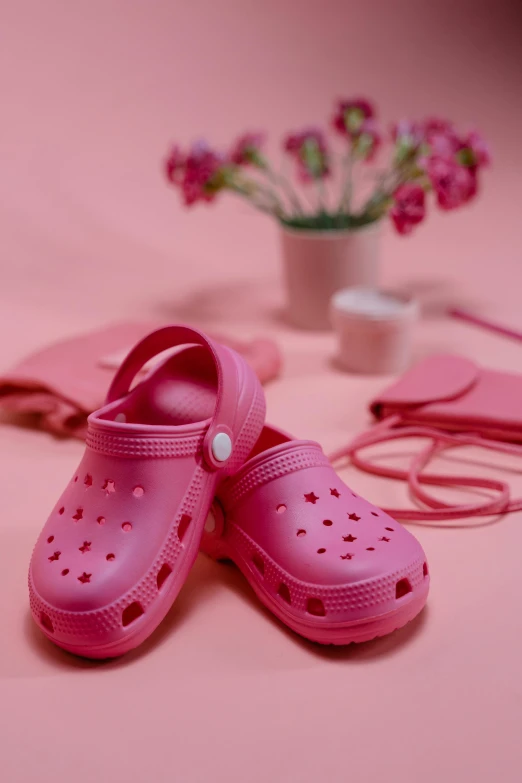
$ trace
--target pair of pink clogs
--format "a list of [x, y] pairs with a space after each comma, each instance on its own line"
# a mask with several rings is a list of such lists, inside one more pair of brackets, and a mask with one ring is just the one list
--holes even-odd
[[[234, 560], [263, 604], [296, 633], [320, 643], [343, 644], [371, 639], [403, 626], [422, 610], [428, 596], [429, 578], [425, 554], [415, 538], [390, 517], [352, 492], [338, 477], [317, 442], [295, 440], [265, 423], [264, 393], [254, 373], [239, 355], [187, 326], [171, 326], [150, 334], [131, 351], [112, 382], [105, 406], [90, 416], [86, 450], [79, 466], [51, 514], [34, 548], [29, 575], [30, 602], [34, 619], [46, 636], [64, 649], [93, 659], [119, 656], [143, 642], [161, 622], [180, 591], [200, 548], [213, 558]], [[130, 388], [137, 371], [156, 354], [178, 345], [180, 350], [164, 359], [138, 386]]]

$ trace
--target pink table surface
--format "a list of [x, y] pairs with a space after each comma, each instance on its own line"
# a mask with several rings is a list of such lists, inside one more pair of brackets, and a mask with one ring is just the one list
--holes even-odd
[[[522, 246], [520, 226], [521, 128], [520, 9], [515, 2], [478, 3], [358, 2], [149, 2], [147, 1], [1, 2], [0, 91], [2, 95], [0, 201], [0, 317], [2, 370], [28, 351], [57, 338], [128, 316], [185, 320], [239, 335], [276, 335], [285, 353], [285, 375], [267, 390], [270, 421], [334, 449], [367, 424], [366, 403], [384, 380], [349, 377], [330, 366], [334, 337], [293, 332], [278, 319], [281, 300], [276, 227], [232, 201], [186, 214], [162, 182], [158, 162], [169, 139], [187, 141], [202, 131], [223, 144], [241, 127], [268, 127], [274, 134], [326, 116], [333, 96], [360, 93], [376, 96], [385, 118], [438, 112], [466, 125], [477, 122], [494, 146], [495, 163], [480, 201], [458, 214], [434, 214], [412, 239], [401, 240], [386, 228], [383, 235], [383, 279], [419, 293], [425, 313], [417, 334], [416, 353], [458, 351], [493, 367], [522, 370], [522, 345], [444, 317], [446, 307], [457, 304], [521, 328]], [[83, 446], [27, 429], [0, 427], [1, 514], [0, 519], [0, 778], [4, 783], [122, 781], [343, 783], [348, 780], [369, 782], [520, 781], [522, 759], [521, 514], [462, 528], [415, 527], [428, 554], [433, 582], [428, 608], [416, 622], [387, 639], [347, 649], [321, 649], [290, 634], [260, 608], [238, 572], [200, 557], [168, 619], [143, 647], [123, 659], [99, 665], [66, 656], [43, 639], [29, 618], [25, 574], [35, 536], [80, 456]], [[359, 492], [380, 504], [405, 502], [403, 487], [349, 470], [344, 475]], [[522, 493], [520, 472], [512, 473], [513, 486]]]

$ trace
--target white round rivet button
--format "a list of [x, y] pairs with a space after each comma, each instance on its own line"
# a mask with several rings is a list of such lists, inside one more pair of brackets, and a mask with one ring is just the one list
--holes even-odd
[[219, 462], [224, 462], [229, 458], [232, 452], [232, 441], [228, 434], [222, 432], [217, 434], [212, 441], [212, 452], [215, 459]]
[[115, 416], [114, 420], [115, 422], [124, 423], [126, 422], [126, 415], [123, 413], [119, 413]]

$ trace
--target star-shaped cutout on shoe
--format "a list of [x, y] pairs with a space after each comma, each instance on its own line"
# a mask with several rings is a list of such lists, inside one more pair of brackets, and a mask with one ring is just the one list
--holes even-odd
[[73, 520], [78, 521], [82, 520], [83, 516], [83, 510], [82, 508], [78, 508], [75, 515], [72, 516]]
[[50, 562], [57, 561], [59, 558], [61, 554], [61, 552], [59, 551], [55, 551], [48, 559]]
[[115, 492], [115, 482], [112, 480], [107, 479], [104, 483], [102, 488], [106, 493], [107, 495]]
[[346, 542], [353, 542], [357, 540], [357, 537], [355, 537], [351, 534], [350, 534], [346, 536], [343, 536], [343, 541]]
[[384, 536], [380, 538], [379, 537], [379, 541], [388, 542], [390, 541], [390, 538]]
[[350, 513], [352, 514], [348, 514], [348, 518], [353, 521], [360, 521], [360, 516], [354, 513]]
[[77, 579], [82, 583], [89, 583], [92, 575], [85, 572], [83, 572], [83, 574]]
[[315, 504], [319, 498], [320, 497], [316, 496], [314, 492], [312, 492], [304, 495], [306, 503], [310, 503]]
[[339, 499], [340, 495], [339, 491], [335, 488], [331, 489], [330, 490], [330, 494], [335, 497]]
[[91, 542], [85, 541], [81, 547], [79, 547], [79, 551], [83, 553], [87, 552], [91, 550]]
[[86, 487], [91, 487], [93, 482], [92, 476], [89, 474], [85, 475], [84, 484]]
[[354, 557], [353, 553], [346, 553], [346, 554], [339, 556], [344, 560], [350, 560]]

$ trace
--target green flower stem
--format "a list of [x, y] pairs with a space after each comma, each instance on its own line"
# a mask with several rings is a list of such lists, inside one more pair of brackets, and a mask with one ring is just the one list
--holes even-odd
[[255, 197], [255, 191], [248, 187], [237, 182], [230, 181], [225, 187], [237, 195], [246, 200], [257, 210], [275, 217], [282, 221], [285, 217], [284, 212], [280, 204], [268, 203], [261, 201]]
[[281, 174], [273, 174], [279, 182], [284, 191], [285, 191], [290, 202], [297, 214], [301, 215], [305, 214], [301, 204], [296, 192], [287, 178]]
[[255, 189], [260, 193], [267, 198], [273, 203], [275, 211], [279, 214], [284, 215], [285, 210], [283, 205], [279, 197], [275, 191], [271, 188], [266, 187], [258, 183], [255, 183]]
[[366, 216], [371, 219], [377, 219], [383, 216], [396, 189], [401, 185], [412, 179], [411, 174], [411, 166], [407, 165], [397, 167], [393, 166], [382, 174], [377, 188], [361, 209], [360, 216]]
[[284, 175], [275, 172], [270, 165], [267, 159], [259, 153], [256, 159], [256, 164], [259, 169], [275, 187], [280, 188], [285, 192], [290, 203], [298, 215], [303, 215], [304, 211], [295, 191], [290, 183]]
[[276, 191], [271, 188], [264, 185], [243, 175], [242, 171], [237, 168], [231, 168], [224, 173], [224, 185], [237, 192], [250, 198], [253, 204], [258, 204], [262, 203], [257, 196], [261, 196], [267, 202], [267, 206], [271, 209], [271, 213], [284, 219], [285, 215], [285, 209]]
[[353, 190], [353, 172], [354, 156], [352, 147], [351, 146], [345, 159], [344, 172], [345, 177], [341, 197], [339, 204], [338, 210], [339, 214], [345, 212], [350, 215]]
[[315, 177], [315, 182], [317, 187], [318, 201], [318, 207], [319, 213], [328, 214], [327, 197], [324, 179], [320, 176], [317, 177]]

